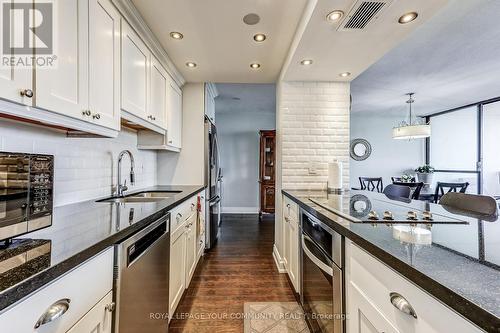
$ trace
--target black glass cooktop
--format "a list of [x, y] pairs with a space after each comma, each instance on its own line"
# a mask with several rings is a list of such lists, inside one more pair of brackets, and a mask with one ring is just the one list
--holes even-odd
[[441, 207], [423, 202], [416, 203], [409, 199], [387, 197], [383, 195], [375, 196], [371, 196], [360, 193], [352, 192], [341, 195], [332, 195], [325, 198], [309, 198], [310, 201], [321, 207], [346, 218], [355, 223], [374, 223], [397, 224], [467, 224], [468, 222], [451, 213], [449, 214]]

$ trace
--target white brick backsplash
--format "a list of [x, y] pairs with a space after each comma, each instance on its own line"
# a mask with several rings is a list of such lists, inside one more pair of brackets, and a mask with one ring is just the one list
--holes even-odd
[[[280, 82], [278, 93], [279, 106], [278, 137], [281, 147], [281, 189], [325, 189], [327, 185], [328, 171], [328, 163], [337, 160], [343, 162], [343, 179], [345, 188], [349, 188], [349, 130], [350, 84], [341, 82]], [[310, 164], [314, 163], [316, 175], [309, 175]]]
[[[135, 132], [123, 129], [117, 138], [67, 138], [64, 133], [37, 126], [32, 126], [0, 119], [0, 151], [50, 154], [55, 156], [54, 177], [54, 204], [58, 206], [101, 197], [111, 195], [116, 183], [116, 172], [117, 158], [120, 151], [127, 149], [133, 153], [135, 160], [135, 168], [136, 182], [135, 186], [128, 185], [130, 189], [152, 186], [157, 184], [157, 153], [153, 151], [138, 151], [137, 146], [137, 136]], [[124, 177], [128, 177], [128, 171], [130, 167], [129, 158], [125, 157], [122, 165]]]

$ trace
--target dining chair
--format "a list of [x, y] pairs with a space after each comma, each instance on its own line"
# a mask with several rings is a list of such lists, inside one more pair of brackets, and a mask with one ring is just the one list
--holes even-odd
[[404, 185], [400, 185], [390, 184], [391, 185], [387, 185], [383, 191], [383, 192], [386, 196], [400, 198], [405, 198], [409, 199], [411, 195], [411, 188], [408, 186]]
[[462, 193], [449, 192], [444, 194], [439, 201], [439, 204], [449, 207], [455, 208], [461, 211], [466, 212], [495, 217], [498, 216], [498, 206], [497, 202], [494, 197], [487, 196], [483, 195], [477, 195]]
[[383, 186], [382, 177], [359, 177], [360, 184], [361, 186], [361, 190], [375, 191], [381, 193], [383, 190]]
[[459, 183], [458, 183], [437, 182], [435, 190], [434, 198], [433, 202], [438, 203], [440, 197], [444, 195], [446, 193], [454, 192], [465, 193], [470, 183], [469, 182]]
[[393, 184], [396, 185], [400, 185], [410, 187], [413, 191], [412, 196], [411, 194], [411, 199], [418, 200], [419, 200], [420, 196], [420, 193], [424, 185], [424, 183], [422, 182], [403, 182], [393, 181]]

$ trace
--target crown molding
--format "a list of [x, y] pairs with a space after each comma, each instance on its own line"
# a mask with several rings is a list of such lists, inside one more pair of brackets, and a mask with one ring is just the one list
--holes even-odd
[[185, 78], [182, 75], [177, 69], [174, 64], [157, 38], [153, 33], [131, 0], [112, 0], [113, 4], [117, 7], [123, 17], [128, 23], [139, 35], [154, 55], [165, 68], [169, 74], [181, 88], [186, 82]]

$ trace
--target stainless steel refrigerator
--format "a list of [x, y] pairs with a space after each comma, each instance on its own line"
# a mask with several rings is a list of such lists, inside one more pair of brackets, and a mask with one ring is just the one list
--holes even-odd
[[217, 130], [215, 124], [207, 117], [205, 117], [205, 167], [206, 173], [205, 180], [207, 189], [206, 210], [206, 230], [205, 234], [206, 240], [205, 244], [207, 249], [213, 248], [219, 236], [221, 219], [222, 179], [222, 173], [220, 165], [219, 146], [217, 136]]

